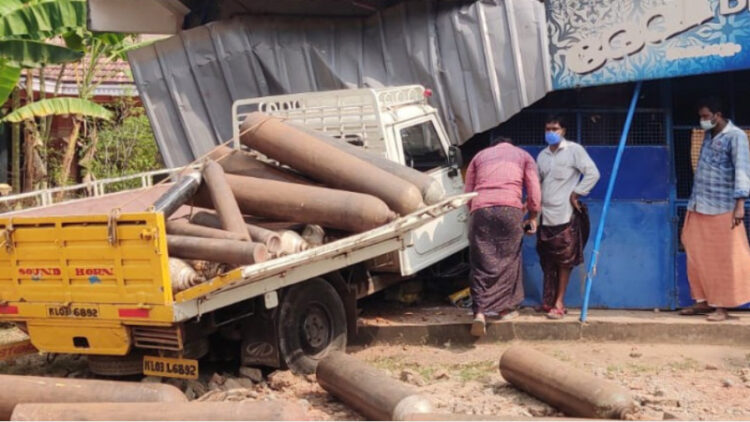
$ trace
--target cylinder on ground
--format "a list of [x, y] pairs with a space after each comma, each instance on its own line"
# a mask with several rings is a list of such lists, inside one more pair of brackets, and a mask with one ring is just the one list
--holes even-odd
[[412, 168], [390, 160], [362, 148], [320, 132], [316, 132], [296, 124], [290, 123], [286, 123], [310, 135], [315, 137], [328, 144], [361, 159], [414, 185], [420, 190], [425, 203], [430, 204], [435, 204], [445, 198], [445, 192], [439, 181], [429, 175]]
[[178, 258], [170, 257], [168, 260], [170, 279], [173, 293], [177, 293], [199, 284], [206, 280], [196, 272], [194, 268], [184, 261]]
[[252, 242], [221, 239], [212, 239], [197, 237], [177, 235], [168, 235], [167, 240], [168, 252], [170, 256], [178, 258], [204, 260], [239, 265], [249, 265], [258, 262], [262, 262], [268, 260], [268, 252], [266, 246], [261, 244]]
[[[212, 227], [208, 227], [196, 224], [192, 224], [184, 220], [175, 220], [166, 222], [166, 230], [167, 234], [183, 235], [188, 236], [222, 239], [236, 240], [240, 241], [247, 240], [247, 236], [243, 236], [239, 234], [221, 229]], [[217, 217], [216, 217], [219, 227], [221, 224]]]
[[198, 421], [202, 420], [219, 421], [265, 420], [280, 421], [296, 421], [309, 419], [306, 413], [298, 404], [285, 401], [257, 401], [253, 402], [194, 402], [166, 405], [162, 403], [79, 403], [74, 404], [64, 403], [27, 403], [16, 406], [10, 420], [17, 421], [100, 421], [104, 420], [121, 421]]
[[416, 388], [391, 378], [381, 371], [341, 352], [333, 352], [319, 362], [316, 372], [316, 378], [321, 387], [370, 420], [404, 420], [408, 415], [432, 412], [432, 405], [428, 400], [418, 394]]
[[171, 215], [181, 206], [190, 200], [194, 196], [201, 184], [201, 172], [193, 171], [182, 177], [176, 182], [154, 202], [153, 207], [155, 211], [164, 213], [165, 218]]
[[[246, 224], [247, 230], [253, 240], [265, 244], [269, 252], [276, 255], [281, 249], [281, 240], [279, 235], [275, 232], [265, 228], [250, 224]], [[219, 228], [221, 225], [220, 221], [217, 215], [209, 212], [201, 211], [192, 216], [190, 220], [194, 224], [211, 228]]]
[[[397, 217], [383, 201], [371, 195], [312, 186], [294, 184], [228, 174], [226, 178], [230, 185], [241, 210], [246, 214], [280, 220], [312, 224], [354, 232], [366, 231], [390, 222]], [[197, 206], [210, 207], [206, 192], [200, 188], [195, 198]]]
[[580, 421], [580, 418], [552, 417], [532, 417], [509, 415], [492, 415], [470, 414], [442, 413], [423, 413], [408, 415], [405, 420], [410, 421]]
[[622, 419], [636, 412], [636, 406], [633, 398], [629, 391], [615, 383], [601, 379], [565, 364], [555, 359], [528, 347], [513, 346], [504, 353], [500, 361], [500, 371], [503, 377], [514, 386], [559, 409], [570, 416], [592, 418]]
[[[0, 375], [0, 384], [6, 386], [0, 395], [0, 419], [8, 421], [16, 404], [29, 402], [42, 403], [74, 403], [98, 401], [105, 402], [186, 402], [187, 398], [180, 390], [173, 386], [164, 384], [110, 381], [64, 378], [6, 375]], [[158, 406], [164, 407], [163, 403]]]
[[210, 158], [218, 162], [226, 173], [292, 183], [305, 184], [316, 184], [308, 179], [288, 169], [264, 162], [244, 151], [238, 150], [225, 146], [217, 146], [209, 155]]
[[251, 240], [246, 228], [240, 209], [225, 176], [224, 172], [220, 165], [214, 161], [209, 161], [205, 166], [203, 172], [206, 188], [211, 198], [211, 201], [217, 213], [222, 224], [223, 229], [242, 236], [244, 240]]
[[307, 133], [284, 123], [280, 119], [258, 112], [248, 114], [241, 127], [241, 142], [246, 145], [323, 183], [327, 186], [339, 189], [369, 194], [381, 199], [392, 209], [401, 214], [407, 214], [415, 211], [424, 206], [421, 194], [418, 188], [412, 184], [359, 158], [330, 145]]

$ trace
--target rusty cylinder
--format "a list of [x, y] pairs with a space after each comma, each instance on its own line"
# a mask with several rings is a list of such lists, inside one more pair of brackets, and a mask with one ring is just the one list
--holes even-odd
[[492, 415], [470, 414], [442, 413], [421, 413], [406, 416], [406, 420], [411, 421], [581, 421], [581, 418], [553, 417], [532, 417], [509, 415]]
[[185, 220], [173, 220], [166, 222], [166, 230], [167, 234], [183, 235], [188, 236], [222, 239], [237, 240], [242, 241], [247, 239], [241, 235], [221, 229], [190, 223]]
[[183, 176], [176, 182], [153, 203], [154, 211], [163, 213], [166, 219], [194, 196], [201, 184], [201, 173], [197, 171], [193, 171]]
[[[397, 216], [383, 201], [371, 195], [312, 186], [302, 185], [227, 174], [226, 178], [229, 183], [242, 211], [246, 214], [285, 221], [293, 221], [310, 224], [318, 224], [324, 227], [340, 229], [351, 232], [361, 232], [375, 228], [394, 220]], [[196, 205], [204, 207], [208, 206], [203, 189], [199, 189], [196, 199]]]
[[252, 242], [221, 239], [213, 239], [189, 236], [177, 235], [167, 235], [167, 243], [169, 256], [177, 258], [203, 260], [238, 265], [248, 265], [265, 261], [268, 259], [268, 252], [266, 246], [261, 244]]
[[424, 206], [422, 196], [418, 188], [412, 184], [357, 157], [330, 145], [307, 133], [284, 123], [280, 119], [255, 111], [247, 116], [241, 127], [241, 142], [247, 146], [260, 152], [273, 159], [333, 188], [372, 195], [384, 201], [393, 210], [403, 215], [413, 212]]
[[[281, 249], [281, 240], [279, 235], [275, 232], [265, 228], [250, 224], [246, 224], [249, 235], [257, 242], [265, 244], [269, 252], [273, 254], [279, 253]], [[204, 211], [199, 211], [191, 217], [190, 221], [196, 225], [204, 226], [210, 228], [219, 228], [221, 223], [217, 215], [216, 214]]]
[[[185, 395], [176, 387], [165, 384], [111, 381], [65, 378], [7, 375], [0, 375], [0, 385], [5, 385], [0, 396], [0, 420], [9, 420], [16, 404], [29, 402], [42, 403], [76, 403], [96, 401], [116, 402], [187, 402]], [[158, 405], [164, 407], [164, 403]]]
[[383, 372], [355, 358], [340, 352], [333, 352], [319, 362], [316, 372], [316, 378], [322, 388], [370, 420], [404, 420], [408, 415], [432, 412], [432, 405], [427, 399], [420, 395], [414, 387], [389, 377]]
[[278, 232], [281, 238], [281, 245], [280, 255], [289, 255], [310, 249], [311, 245], [301, 236], [297, 232], [290, 230], [283, 230]]
[[344, 141], [320, 132], [315, 132], [307, 128], [291, 123], [286, 123], [310, 135], [315, 137], [328, 144], [365, 161], [404, 180], [413, 184], [419, 189], [426, 204], [434, 204], [445, 198], [445, 191], [439, 181], [427, 174], [388, 159], [367, 150]]
[[513, 346], [504, 353], [500, 361], [500, 371], [503, 377], [514, 386], [559, 409], [569, 416], [589, 418], [623, 419], [633, 414], [637, 409], [633, 398], [629, 391], [617, 384], [610, 381], [601, 379], [565, 364], [533, 349], [521, 346]]
[[172, 291], [175, 294], [193, 287], [206, 281], [205, 278], [199, 275], [194, 268], [184, 261], [178, 258], [169, 257], [168, 262], [169, 272], [171, 281]]
[[210, 152], [208, 156], [219, 163], [226, 173], [244, 176], [254, 177], [291, 183], [307, 184], [312, 185], [315, 183], [301, 175], [285, 168], [261, 161], [247, 152], [220, 145]]
[[277, 401], [231, 402], [193, 402], [176, 404], [154, 403], [78, 403], [74, 404], [64, 403], [26, 403], [17, 405], [11, 416], [11, 421], [170, 421], [261, 421], [265, 420], [276, 421], [292, 421], [307, 420], [308, 416], [301, 406], [295, 403], [277, 400]]
[[240, 209], [225, 176], [224, 172], [220, 165], [214, 161], [208, 161], [204, 167], [203, 174], [205, 184], [215, 210], [216, 210], [222, 225], [223, 229], [242, 236], [244, 240], [251, 240], [246, 228]]

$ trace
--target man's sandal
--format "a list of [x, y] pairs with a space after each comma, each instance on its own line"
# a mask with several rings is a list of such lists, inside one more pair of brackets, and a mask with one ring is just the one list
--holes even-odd
[[716, 312], [714, 308], [707, 306], [702, 306], [694, 305], [687, 308], [684, 308], [679, 311], [678, 314], [684, 316], [707, 315]]

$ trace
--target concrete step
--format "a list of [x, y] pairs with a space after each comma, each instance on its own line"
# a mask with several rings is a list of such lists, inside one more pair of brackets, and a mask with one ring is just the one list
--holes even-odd
[[414, 307], [366, 309], [359, 320], [358, 333], [355, 344], [368, 345], [377, 343], [440, 345], [450, 343], [454, 345], [518, 340], [531, 341], [570, 341], [574, 340], [651, 343], [750, 345], [750, 312], [745, 311], [731, 312], [732, 319], [722, 322], [709, 322], [702, 316], [680, 316], [675, 312], [603, 310], [590, 310], [587, 323], [579, 322], [580, 310], [571, 309], [563, 320], [549, 320], [542, 314], [529, 309], [522, 309], [518, 318], [508, 321], [488, 320], [487, 335], [478, 341], [469, 331], [472, 320], [471, 311], [447, 306], [426, 307]]

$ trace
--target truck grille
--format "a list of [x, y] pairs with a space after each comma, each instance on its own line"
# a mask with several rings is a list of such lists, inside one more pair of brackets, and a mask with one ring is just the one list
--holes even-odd
[[181, 331], [179, 327], [147, 327], [142, 326], [133, 328], [133, 337], [135, 346], [141, 348], [153, 349], [174, 350], [178, 351], [183, 349], [183, 340]]

